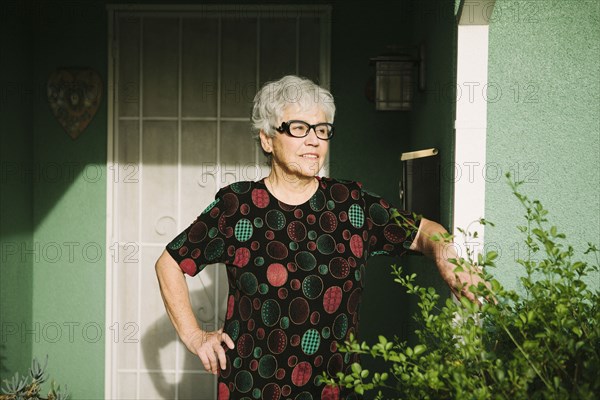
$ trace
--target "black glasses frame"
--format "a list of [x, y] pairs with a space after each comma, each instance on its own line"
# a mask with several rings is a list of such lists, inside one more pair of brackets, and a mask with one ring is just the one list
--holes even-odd
[[[286, 122], [282, 122], [280, 127], [276, 128], [275, 126], [273, 129], [280, 133], [285, 133], [293, 137], [297, 138], [301, 138], [305, 137], [309, 134], [311, 129], [315, 131], [317, 138], [321, 140], [329, 140], [332, 138], [334, 131], [334, 125], [329, 123], [320, 123], [312, 125], [304, 121], [300, 120], [291, 120]], [[295, 135], [290, 132], [290, 126], [294, 123], [302, 123], [309, 127], [308, 128], [305, 134], [300, 136]], [[317, 127], [324, 126], [329, 127], [329, 136], [326, 138], [319, 137], [317, 133]]]

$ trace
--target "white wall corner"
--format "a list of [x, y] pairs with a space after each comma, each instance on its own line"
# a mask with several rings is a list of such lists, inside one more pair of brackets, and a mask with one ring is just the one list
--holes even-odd
[[[453, 227], [457, 249], [462, 256], [466, 256], [465, 248], [469, 247], [475, 254], [482, 252], [484, 240], [484, 227], [477, 222], [480, 218], [484, 218], [485, 208], [486, 141], [487, 130], [488, 44], [488, 25], [466, 24], [458, 26], [457, 61], [457, 87], [455, 132], [454, 198]], [[458, 229], [477, 231], [478, 237], [464, 241]], [[477, 3], [466, 1], [465, 6]]]

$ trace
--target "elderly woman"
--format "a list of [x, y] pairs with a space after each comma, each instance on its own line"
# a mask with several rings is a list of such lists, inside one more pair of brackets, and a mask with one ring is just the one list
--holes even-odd
[[[400, 211], [415, 228], [411, 233], [395, 223], [392, 212], [398, 212], [389, 202], [365, 190], [360, 183], [317, 176], [325, 161], [334, 132], [334, 103], [331, 93], [310, 81], [293, 76], [286, 76], [278, 81], [265, 84], [255, 97], [252, 119], [262, 149], [268, 157], [271, 168], [267, 177], [257, 181], [237, 182], [218, 191], [214, 200], [188, 228], [167, 245], [156, 266], [161, 291], [168, 314], [181, 339], [190, 351], [199, 357], [206, 370], [219, 375], [218, 399], [329, 399], [352, 398], [351, 393], [321, 383], [320, 376], [346, 370], [356, 359], [338, 351], [339, 345], [358, 329], [359, 307], [368, 257], [379, 254], [400, 255], [409, 249], [423, 253], [435, 259], [440, 274], [456, 293], [463, 286], [463, 294], [472, 297], [462, 283], [473, 284], [478, 280], [465, 273], [455, 275], [447, 257], [457, 257], [441, 244], [426, 239], [432, 234], [447, 232], [441, 225], [423, 218], [413, 222], [410, 212]], [[228, 272], [229, 292], [224, 328], [213, 332], [202, 331], [193, 314], [183, 273], [193, 276], [209, 264], [224, 263]]]

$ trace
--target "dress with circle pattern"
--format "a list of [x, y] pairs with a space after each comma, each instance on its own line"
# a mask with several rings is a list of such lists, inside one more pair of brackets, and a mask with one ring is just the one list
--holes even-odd
[[[219, 190], [214, 200], [192, 224], [165, 247], [186, 274], [194, 276], [208, 264], [224, 263], [227, 268], [229, 287], [228, 302], [224, 331], [234, 340], [235, 348], [230, 350], [225, 344], [227, 368], [218, 372], [218, 399], [311, 400], [322, 399], [333, 400], [354, 398], [351, 392], [325, 385], [319, 380], [323, 372], [333, 375], [340, 371], [347, 371], [358, 358], [338, 351], [338, 347], [353, 332], [356, 336], [359, 319], [359, 307], [367, 258], [377, 254], [398, 255], [405, 253], [412, 242], [414, 236], [392, 221], [391, 212], [396, 209], [382, 198], [363, 189], [361, 183], [319, 177], [319, 187], [307, 202], [293, 206], [277, 200], [267, 189], [263, 180], [237, 182]], [[414, 222], [409, 212], [396, 210]]]

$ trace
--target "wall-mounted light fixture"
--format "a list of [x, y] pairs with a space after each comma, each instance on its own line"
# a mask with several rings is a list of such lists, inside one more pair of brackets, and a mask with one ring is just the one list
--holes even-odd
[[425, 54], [424, 45], [420, 45], [417, 56], [398, 51], [376, 57], [370, 59], [371, 64], [375, 64], [376, 69], [374, 93], [374, 99], [377, 110], [388, 111], [392, 111], [396, 110], [403, 111], [411, 110], [414, 96], [414, 90], [417, 78], [419, 90], [424, 90], [425, 86], [425, 79], [424, 70], [425, 66], [424, 59]]

